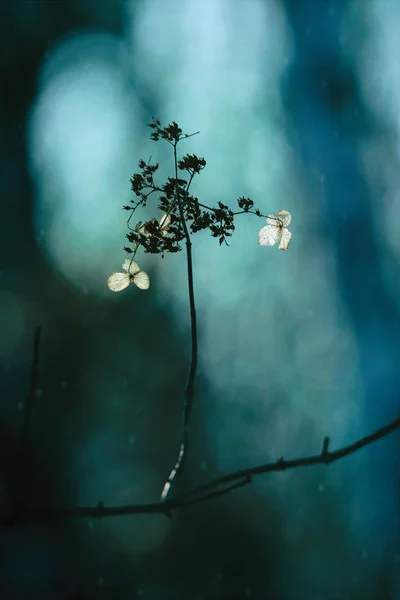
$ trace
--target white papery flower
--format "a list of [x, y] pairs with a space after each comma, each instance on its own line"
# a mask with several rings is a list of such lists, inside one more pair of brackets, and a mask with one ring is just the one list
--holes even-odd
[[126, 288], [133, 282], [139, 289], [146, 290], [149, 288], [150, 284], [149, 277], [147, 273], [141, 270], [139, 266], [136, 262], [126, 258], [122, 266], [124, 272], [113, 272], [106, 282], [111, 291], [118, 292]]
[[280, 210], [276, 213], [269, 214], [266, 218], [268, 225], [259, 230], [258, 241], [261, 246], [273, 246], [279, 239], [279, 249], [283, 250], [287, 250], [291, 241], [292, 233], [286, 228], [291, 222], [291, 214], [285, 210]]
[[[169, 214], [165, 213], [160, 220], [158, 224], [162, 236], [165, 236], [167, 234], [171, 220], [171, 216]], [[142, 223], [140, 222], [139, 222], [136, 227], [135, 229], [138, 233], [142, 233], [146, 235], [151, 235], [147, 230], [145, 226], [141, 227]], [[153, 222], [157, 222], [156, 218]]]
[[160, 220], [159, 225], [160, 230], [162, 235], [164, 236], [167, 234], [171, 220], [171, 216], [169, 214], [165, 213]]

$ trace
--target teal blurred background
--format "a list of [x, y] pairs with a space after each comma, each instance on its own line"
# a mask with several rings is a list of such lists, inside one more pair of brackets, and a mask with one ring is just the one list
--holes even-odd
[[[147, 125], [153, 114], [165, 125], [175, 119], [185, 133], [202, 132], [180, 144], [180, 151], [206, 157], [207, 167], [193, 183], [193, 194], [209, 206], [221, 201], [235, 209], [238, 196], [251, 197], [262, 212], [291, 211], [293, 240], [287, 253], [257, 245], [257, 233], [266, 222], [252, 215], [240, 216], [229, 249], [201, 231], [193, 240], [200, 357], [189, 462], [178, 492], [223, 473], [272, 460], [318, 453], [327, 434], [334, 450], [386, 424], [400, 413], [400, 168], [400, 71], [398, 63], [400, 5], [393, 0], [346, 1], [298, 0], [14, 0], [0, 6], [1, 53], [0, 140], [1, 164], [0, 359], [1, 363], [0, 502], [2, 516], [8, 513], [16, 483], [16, 450], [30, 370], [34, 327], [43, 326], [40, 380], [30, 437], [30, 503], [70, 506], [156, 501], [178, 451], [181, 405], [191, 351], [185, 255], [140, 255], [137, 260], [152, 280], [149, 292], [131, 288], [118, 295], [107, 290], [106, 279], [125, 259], [126, 213], [120, 208], [133, 197], [129, 182], [140, 158], [161, 162], [157, 183], [174, 174], [169, 144], [150, 141]], [[394, 600], [400, 596], [399, 432], [333, 465], [267, 475], [232, 495], [176, 513], [172, 520], [156, 515], [97, 520], [37, 521], [1, 529], [1, 598], [111, 598], [155, 600], [240, 600], [245, 598], [283, 600]], [[140, 219], [153, 217], [152, 202]]]

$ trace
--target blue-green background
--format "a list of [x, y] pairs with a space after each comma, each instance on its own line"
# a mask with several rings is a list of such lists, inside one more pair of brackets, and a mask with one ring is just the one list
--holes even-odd
[[[0, 6], [1, 89], [0, 94], [1, 255], [0, 272], [0, 359], [1, 363], [0, 492], [2, 518], [9, 512], [17, 477], [16, 450], [29, 378], [34, 327], [43, 326], [39, 384], [29, 443], [30, 503], [69, 506], [156, 501], [178, 451], [181, 404], [190, 355], [190, 338], [185, 253], [165, 256], [138, 255], [138, 263], [152, 278], [148, 293], [133, 287], [116, 295], [105, 286], [108, 275], [122, 266], [126, 227], [122, 206], [133, 197], [129, 182], [140, 158], [161, 162], [157, 183], [174, 173], [169, 145], [150, 141], [147, 125], [153, 114], [165, 125], [175, 119], [186, 133], [202, 132], [182, 143], [179, 150], [206, 157], [207, 167], [193, 183], [193, 193], [206, 204], [226, 203], [234, 208], [238, 196], [251, 197], [263, 212], [291, 211], [293, 240], [287, 253], [257, 245], [257, 232], [266, 222], [252, 215], [240, 216], [229, 249], [203, 231], [192, 238], [199, 335], [199, 364], [189, 463], [177, 490], [183, 490], [219, 474], [272, 460], [318, 453], [327, 434], [334, 450], [395, 419], [400, 411], [400, 168], [400, 70], [398, 64], [400, 4], [393, 0], [344, 1], [302, 0], [33, 0], [7, 1]], [[176, 513], [172, 520], [156, 515], [101, 520], [27, 521], [2, 529], [0, 591], [3, 598], [111, 598], [157, 600], [240, 600], [245, 598], [283, 600], [395, 600], [400, 594], [399, 432], [335, 464], [263, 476], [235, 494]], [[151, 201], [141, 220], [160, 215]]]

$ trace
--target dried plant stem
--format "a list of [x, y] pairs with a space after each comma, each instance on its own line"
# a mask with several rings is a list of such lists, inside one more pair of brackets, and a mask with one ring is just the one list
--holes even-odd
[[[176, 184], [176, 199], [178, 204], [182, 226], [184, 231], [186, 242], [187, 266], [191, 329], [191, 362], [185, 392], [185, 396], [182, 411], [182, 423], [180, 448], [177, 460], [164, 485], [161, 495], [161, 501], [166, 502], [175, 480], [182, 472], [186, 461], [189, 442], [189, 432], [190, 416], [194, 398], [194, 384], [197, 367], [197, 326], [195, 302], [193, 279], [192, 250], [192, 245], [185, 219], [179, 190]], [[177, 142], [174, 142], [175, 179], [178, 180], [177, 159]]]

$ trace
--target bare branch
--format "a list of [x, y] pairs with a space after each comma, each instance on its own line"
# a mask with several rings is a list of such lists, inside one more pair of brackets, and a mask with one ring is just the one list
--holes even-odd
[[200, 133], [200, 131], [197, 131], [197, 132], [190, 134], [185, 134], [180, 137], [180, 139], [185, 139], [191, 137]]
[[24, 417], [21, 430], [20, 443], [19, 447], [20, 461], [21, 461], [20, 465], [23, 471], [24, 462], [26, 464], [26, 456], [29, 439], [29, 434], [32, 411], [36, 395], [37, 387], [39, 360], [39, 356], [41, 336], [41, 327], [39, 326], [35, 328], [34, 339], [29, 388], [26, 400], [24, 406]]
[[400, 427], [400, 417], [397, 417], [394, 421], [371, 434], [351, 444], [333, 452], [328, 452], [329, 437], [324, 439], [323, 449], [321, 453], [309, 457], [286, 460], [282, 457], [275, 462], [245, 469], [220, 477], [202, 485], [198, 486], [179, 498], [182, 499], [196, 495], [202, 495], [206, 492], [217, 487], [248, 476], [254, 476], [273, 471], [279, 471], [318, 464], [328, 464], [353, 453], [367, 445], [384, 437], [396, 429]]
[[111, 507], [106, 507], [100, 501], [96, 507], [60, 507], [32, 506], [24, 508], [25, 514], [33, 518], [40, 518], [49, 517], [58, 518], [75, 516], [79, 517], [100, 518], [141, 514], [161, 514], [169, 516], [172, 511], [192, 505], [227, 494], [234, 490], [251, 483], [254, 476], [274, 471], [280, 471], [318, 464], [328, 464], [343, 458], [388, 435], [400, 427], [400, 416], [387, 425], [351, 444], [335, 451], [331, 452], [326, 451], [310, 457], [285, 460], [281, 457], [274, 462], [234, 472], [213, 480], [173, 499], [168, 499], [155, 503], [141, 504]]
[[32, 412], [37, 390], [40, 345], [41, 337], [41, 328], [39, 325], [35, 330], [29, 388], [23, 408], [23, 420], [21, 428], [18, 448], [17, 467], [18, 471], [17, 488], [17, 495], [13, 513], [9, 518], [8, 523], [10, 525], [14, 523], [21, 511], [26, 501], [27, 489], [27, 474], [29, 470], [29, 440], [31, 417]]

